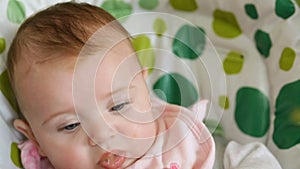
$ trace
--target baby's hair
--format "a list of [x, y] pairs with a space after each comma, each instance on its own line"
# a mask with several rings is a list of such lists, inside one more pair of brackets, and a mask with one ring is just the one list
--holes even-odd
[[52, 60], [59, 61], [67, 57], [76, 56], [80, 53], [81, 49], [92, 35], [101, 27], [114, 21], [114, 29], [128, 36], [128, 33], [114, 17], [104, 10], [99, 7], [83, 3], [67, 2], [65, 3], [59, 3], [35, 14], [24, 21], [18, 30], [12, 42], [8, 52], [7, 61], [7, 68], [11, 84], [14, 91], [15, 91], [14, 76], [14, 71], [20, 60], [26, 61], [30, 61], [34, 60], [34, 64], [41, 64]]

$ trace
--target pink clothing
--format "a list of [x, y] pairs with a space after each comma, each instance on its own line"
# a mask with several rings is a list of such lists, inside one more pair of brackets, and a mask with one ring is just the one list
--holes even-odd
[[[185, 108], [181, 107], [181, 111], [178, 113], [174, 113], [168, 110], [163, 113], [158, 121], [160, 129], [163, 133], [158, 136], [155, 146], [153, 146], [148, 155], [148, 157], [143, 158], [135, 163], [135, 165], [129, 169], [144, 169], [148, 168], [159, 169], [209, 169], [213, 168], [214, 161], [215, 155], [215, 147], [214, 143], [213, 138], [208, 130], [202, 122], [201, 118], [203, 113], [205, 113], [207, 101], [201, 101], [193, 108], [193, 112]], [[173, 107], [178, 108], [178, 106], [172, 106], [170, 109]]]
[[[207, 101], [201, 101], [192, 108], [193, 112], [183, 107], [173, 106], [166, 107], [166, 109], [157, 120], [160, 132], [157, 137], [155, 144], [153, 146], [145, 156], [137, 161], [134, 165], [130, 166], [129, 169], [149, 169], [147, 168], [156, 169], [209, 169], [213, 168], [215, 153], [215, 147], [213, 139], [209, 131], [202, 122], [203, 113], [205, 113]], [[35, 146], [32, 142], [27, 141], [19, 145], [21, 152], [21, 157], [23, 165], [25, 169], [54, 169], [46, 158], [41, 159]], [[153, 104], [160, 104], [160, 101], [159, 101]], [[181, 110], [177, 113], [172, 113], [177, 111]]]

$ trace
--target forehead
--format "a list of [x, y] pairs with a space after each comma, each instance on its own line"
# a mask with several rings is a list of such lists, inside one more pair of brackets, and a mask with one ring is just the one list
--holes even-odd
[[[24, 62], [26, 61], [19, 62], [15, 72], [15, 85], [17, 97], [22, 111], [29, 112], [41, 112], [46, 111], [45, 108], [50, 112], [60, 109], [66, 105], [72, 105], [72, 89], [74, 81], [74, 74], [80, 67], [74, 66], [77, 60], [77, 57], [69, 57], [69, 59], [41, 64], [34, 64], [34, 62]], [[130, 81], [140, 70], [139, 64], [132, 48], [127, 42], [121, 42], [112, 48], [103, 59], [98, 59], [98, 62], [89, 61], [89, 57], [83, 58], [81, 63], [86, 66], [86, 70], [84, 66], [79, 70], [83, 73], [79, 77], [79, 81], [82, 82], [87, 82], [87, 80], [92, 80], [96, 87], [96, 92], [101, 95], [105, 95], [115, 88], [119, 88], [123, 85], [128, 85]], [[88, 75], [92, 75], [92, 79], [87, 79]], [[94, 67], [88, 65], [89, 62], [92, 62]], [[96, 69], [90, 69], [91, 67]], [[80, 85], [85, 85], [84, 83]]]

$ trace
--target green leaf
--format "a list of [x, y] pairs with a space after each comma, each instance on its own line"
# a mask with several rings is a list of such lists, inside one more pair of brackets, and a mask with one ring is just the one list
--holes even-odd
[[268, 58], [270, 53], [270, 50], [272, 46], [272, 42], [270, 37], [269, 34], [261, 30], [257, 30], [255, 33], [255, 37], [256, 47], [260, 54], [264, 56], [266, 58]]
[[19, 24], [23, 22], [24, 21], [26, 17], [25, 8], [22, 2], [21, 2], [17, 0], [9, 0], [7, 10], [7, 17], [9, 21], [15, 23]]
[[196, 59], [200, 56], [201, 56], [203, 52], [206, 45], [206, 38], [204, 30], [202, 28], [190, 25], [183, 25], [177, 32], [173, 41], [172, 47], [173, 53], [177, 56], [181, 58], [192, 59], [190, 60]]
[[158, 19], [155, 19], [153, 26], [153, 28], [157, 36], [162, 36], [167, 29], [167, 28], [166, 24], [164, 20], [160, 18], [156, 18]]
[[105, 0], [102, 5], [100, 6], [116, 18], [118, 19], [119, 18], [127, 16], [131, 14], [132, 14], [132, 8], [131, 4], [127, 3], [122, 0]]
[[220, 123], [221, 122], [215, 121], [217, 120], [208, 119], [204, 121], [204, 123], [210, 132], [211, 133], [215, 136], [217, 135], [222, 136], [224, 136], [224, 131]]
[[267, 132], [269, 128], [270, 124], [270, 107], [268, 98], [261, 92], [258, 89], [249, 87], [243, 87], [238, 90], [236, 97], [235, 119], [240, 130], [249, 135], [255, 137], [260, 137], [264, 136]]
[[3, 51], [4, 53], [4, 51], [6, 47], [6, 42], [4, 38], [0, 38], [0, 55]]
[[298, 6], [299, 8], [300, 6], [300, 0], [295, 0]]
[[132, 43], [135, 50], [137, 52], [138, 58], [140, 62], [143, 67], [149, 68], [148, 71], [149, 74], [152, 73], [153, 69], [155, 65], [155, 56], [151, 42], [149, 37], [145, 35], [141, 35], [134, 38], [133, 37]]
[[276, 103], [275, 108], [276, 108], [275, 115], [274, 127], [273, 140], [274, 142], [279, 148], [284, 149], [288, 149], [300, 143], [300, 96], [300, 80], [298, 80], [287, 84], [282, 87], [276, 99]]
[[284, 19], [286, 19], [293, 15], [295, 12], [295, 8], [294, 3], [290, 0], [276, 0], [275, 11], [276, 15]]
[[177, 73], [169, 73], [171, 74], [166, 74], [159, 78], [153, 86], [153, 90], [156, 95], [167, 102], [173, 104], [181, 105], [187, 107], [188, 107], [195, 103], [198, 99], [198, 93], [194, 85], [187, 79], [181, 75]]
[[281, 55], [279, 63], [280, 69], [285, 71], [289, 71], [293, 66], [296, 56], [296, 52], [291, 48], [287, 48], [289, 47], [285, 48], [284, 49]]
[[251, 18], [254, 19], [258, 19], [258, 13], [254, 4], [246, 4], [245, 7], [246, 14]]
[[139, 4], [142, 8], [146, 9], [151, 10], [157, 7], [159, 3], [159, 1], [157, 0], [139, 0]]
[[11, 145], [11, 148], [10, 157], [14, 165], [19, 168], [23, 168], [21, 161], [20, 152], [20, 151], [17, 146], [17, 143], [13, 142]]
[[9, 82], [8, 73], [6, 69], [5, 72], [4, 70], [0, 76], [0, 89], [10, 104], [13, 109], [14, 109], [18, 114], [19, 110], [15, 96], [11, 87], [10, 80]]
[[236, 52], [233, 51], [229, 52], [224, 60], [223, 65], [223, 66], [225, 73], [230, 75], [231, 74], [236, 74], [240, 73], [240, 72], [242, 69], [244, 61], [244, 59], [243, 55], [237, 52]]
[[173, 8], [177, 10], [188, 11], [193, 11], [197, 9], [198, 7], [198, 6], [195, 0], [170, 0], [170, 3]]
[[219, 96], [219, 106], [225, 109], [228, 109], [230, 105], [229, 100], [230, 99], [226, 96]]
[[213, 22], [213, 29], [216, 34], [221, 37], [228, 38], [234, 38], [240, 35], [241, 35], [242, 31], [238, 23], [234, 14], [230, 12], [217, 9], [216, 9], [213, 14], [214, 17]]

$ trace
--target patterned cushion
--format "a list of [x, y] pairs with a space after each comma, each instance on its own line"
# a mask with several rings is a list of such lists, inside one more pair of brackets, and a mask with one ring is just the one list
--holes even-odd
[[[222, 136], [229, 140], [235, 140], [241, 143], [256, 141], [266, 144], [277, 158], [284, 168], [295, 169], [300, 167], [300, 161], [295, 160], [300, 154], [300, 94], [299, 67], [300, 27], [299, 0], [266, 0], [262, 1], [210, 0], [172, 0], [168, 1], [148, 0], [131, 1], [127, 0], [80, 0], [102, 7], [118, 18], [134, 37], [133, 44], [142, 65], [151, 68], [147, 81], [153, 94], [169, 102], [189, 107], [199, 99], [210, 99], [210, 107], [206, 117], [205, 122], [213, 134]], [[0, 0], [0, 23], [0, 73], [0, 132], [2, 136], [0, 140], [1, 157], [0, 168], [21, 168], [19, 152], [15, 144], [23, 138], [12, 128], [12, 120], [17, 117], [17, 109], [15, 100], [9, 85], [5, 65], [6, 54], [10, 43], [19, 25], [33, 13], [48, 6], [66, 0], [42, 0], [38, 1], [16, 0]]]

